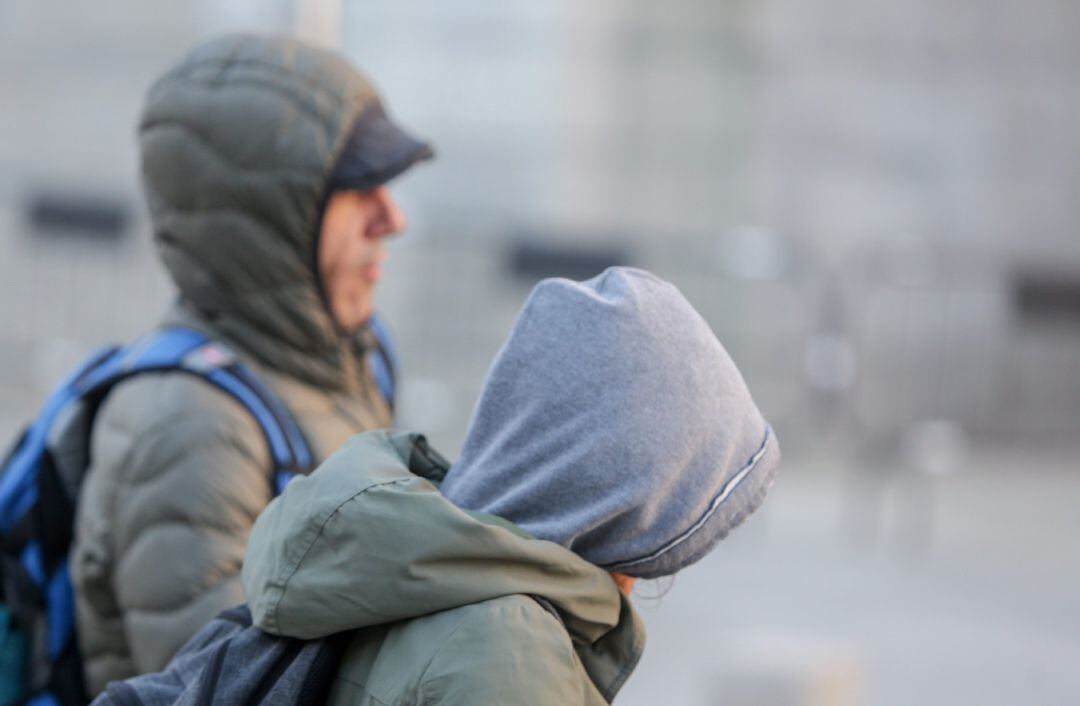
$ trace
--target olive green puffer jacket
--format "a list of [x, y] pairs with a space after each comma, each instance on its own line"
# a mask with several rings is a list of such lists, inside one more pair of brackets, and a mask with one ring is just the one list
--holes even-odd
[[[234, 36], [200, 46], [150, 90], [139, 128], [145, 189], [160, 255], [178, 288], [182, 302], [164, 322], [195, 327], [234, 349], [289, 406], [320, 460], [357, 432], [390, 424], [390, 414], [364, 362], [366, 332], [353, 338], [339, 335], [326, 308], [312, 263], [327, 179], [358, 115], [376, 99], [370, 85], [349, 64], [332, 54], [290, 41]], [[98, 693], [107, 681], [159, 669], [194, 632], [221, 609], [244, 601], [238, 574], [252, 523], [270, 499], [270, 455], [257, 424], [235, 400], [196, 378], [172, 372], [140, 375], [115, 387], [97, 414], [90, 442], [91, 463], [78, 506], [71, 569], [77, 597], [77, 631], [90, 693]]]

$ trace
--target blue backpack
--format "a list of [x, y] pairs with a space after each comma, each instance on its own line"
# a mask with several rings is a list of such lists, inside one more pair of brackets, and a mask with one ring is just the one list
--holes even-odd
[[[72, 540], [76, 502], [88, 461], [86, 453], [94, 413], [113, 385], [132, 376], [150, 371], [181, 371], [194, 375], [232, 396], [253, 415], [267, 441], [274, 467], [270, 482], [277, 495], [294, 476], [312, 471], [313, 456], [295, 420], [280, 399], [226, 348], [189, 329], [171, 328], [157, 331], [125, 347], [109, 347], [95, 352], [52, 393], [36, 420], [29, 426], [0, 467], [0, 706], [83, 706], [87, 701], [75, 631], [74, 598], [67, 560]], [[370, 327], [379, 345], [368, 353], [368, 365], [385, 400], [393, 408], [396, 371], [396, 355], [384, 325], [374, 318]], [[58, 431], [77, 429], [85, 442], [75, 478], [69, 464], [58, 464], [50, 445]]]

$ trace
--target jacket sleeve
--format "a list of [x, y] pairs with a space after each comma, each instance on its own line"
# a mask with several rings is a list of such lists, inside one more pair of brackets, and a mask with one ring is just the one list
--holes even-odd
[[440, 649], [426, 670], [421, 682], [421, 704], [433, 706], [573, 706], [586, 704], [585, 690], [592, 688], [574, 652], [569, 636], [557, 619], [529, 597], [517, 595], [476, 604], [465, 610], [465, 619], [454, 631]]
[[111, 557], [108, 577], [131, 659], [138, 672], [159, 671], [183, 644], [217, 613], [244, 600], [239, 574], [246, 541], [255, 519], [271, 498], [269, 453], [257, 423], [239, 403], [202, 381], [173, 373], [145, 386], [114, 391], [95, 424], [92, 440], [95, 463], [90, 472], [105, 475], [104, 497], [97, 497]]

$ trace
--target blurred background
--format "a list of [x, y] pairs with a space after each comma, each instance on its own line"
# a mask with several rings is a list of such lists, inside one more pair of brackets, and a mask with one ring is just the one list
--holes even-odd
[[62, 374], [97, 344], [137, 336], [160, 317], [173, 292], [154, 255], [139, 190], [134, 128], [143, 93], [155, 76], [201, 38], [232, 29], [296, 33], [341, 49], [376, 80], [397, 119], [436, 144], [440, 157], [394, 183], [412, 228], [394, 244], [378, 302], [397, 335], [404, 367], [399, 424], [426, 432], [449, 456], [457, 452], [485, 371], [533, 282], [551, 273], [585, 278], [614, 262], [645, 267], [678, 284], [728, 347], [781, 439], [786, 462], [765, 508], [712, 555], [667, 586], [640, 586], [637, 600], [650, 627], [650, 648], [617, 702], [624, 704], [738, 705], [1075, 704], [1080, 700], [1080, 265], [1080, 7], [1074, 0], [981, 3], [974, 0], [732, 0], [725, 2], [398, 0], [392, 3], [313, 0], [99, 0], [93, 3], [0, 0], [0, 439], [12, 438]]

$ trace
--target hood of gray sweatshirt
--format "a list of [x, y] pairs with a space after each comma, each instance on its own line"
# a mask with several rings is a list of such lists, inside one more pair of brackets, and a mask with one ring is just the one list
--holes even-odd
[[558, 542], [601, 568], [643, 578], [670, 575], [700, 559], [762, 503], [781, 458], [775, 435], [755, 404], [738, 369], [710, 328], [675, 286], [647, 272], [629, 268], [611, 268], [587, 282], [547, 279], [535, 287], [491, 368], [471, 420], [462, 453], [443, 481], [442, 493], [461, 507], [507, 518], [537, 538]]

